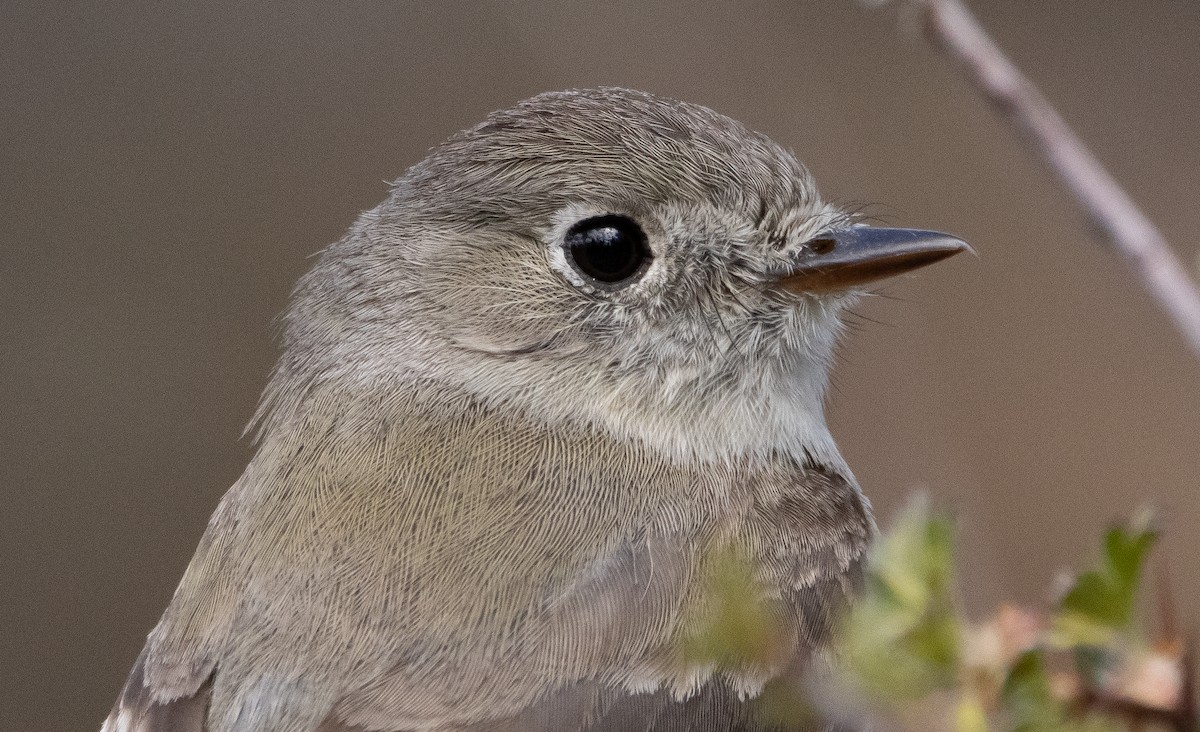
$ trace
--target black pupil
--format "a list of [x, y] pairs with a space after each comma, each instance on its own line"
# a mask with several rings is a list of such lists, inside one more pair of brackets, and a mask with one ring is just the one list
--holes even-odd
[[587, 219], [572, 226], [566, 236], [566, 245], [571, 258], [578, 269], [593, 279], [607, 283], [616, 283], [628, 279], [641, 271], [645, 263], [651, 258], [644, 233], [634, 221], [622, 216], [608, 215]]

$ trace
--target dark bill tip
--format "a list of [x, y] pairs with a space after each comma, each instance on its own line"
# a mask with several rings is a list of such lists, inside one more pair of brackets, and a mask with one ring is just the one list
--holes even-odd
[[801, 254], [787, 270], [779, 273], [778, 285], [795, 292], [820, 293], [846, 290], [926, 266], [972, 248], [967, 243], [951, 235], [939, 232], [913, 229], [856, 226], [823, 234], [806, 243]]

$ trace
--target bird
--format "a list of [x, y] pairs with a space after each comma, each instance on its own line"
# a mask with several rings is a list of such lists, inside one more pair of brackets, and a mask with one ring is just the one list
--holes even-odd
[[[847, 310], [876, 282], [964, 252], [965, 241], [934, 231], [877, 227], [821, 198], [810, 172], [779, 143], [705, 107], [628, 89], [605, 87], [541, 93], [448, 138], [391, 185], [386, 201], [362, 214], [299, 281], [284, 317], [281, 352], [252, 423], [256, 452], [216, 509], [167, 609], [147, 639], [102, 732], [668, 732], [778, 729], [754, 704], [770, 684], [799, 675], [826, 657], [836, 616], [860, 588], [875, 527], [871, 506], [832, 438], [823, 415], [829, 372]], [[697, 657], [688, 645], [716, 604], [711, 569], [724, 552], [741, 557], [747, 588], [779, 630], [771, 654], [728, 664]]]

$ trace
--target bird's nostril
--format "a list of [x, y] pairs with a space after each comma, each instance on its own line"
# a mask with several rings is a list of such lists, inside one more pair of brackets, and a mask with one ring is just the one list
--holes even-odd
[[805, 244], [814, 254], [826, 254], [833, 251], [836, 246], [836, 239], [827, 237], [812, 239]]

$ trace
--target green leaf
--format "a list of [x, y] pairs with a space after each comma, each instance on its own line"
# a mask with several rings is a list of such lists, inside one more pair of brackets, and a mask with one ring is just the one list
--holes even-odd
[[1001, 699], [1010, 714], [1015, 731], [1056, 729], [1064, 720], [1065, 714], [1063, 708], [1053, 697], [1042, 653], [1038, 649], [1021, 654], [1009, 672], [1002, 688]]
[[1127, 529], [1118, 527], [1110, 529], [1105, 536], [1103, 561], [1098, 569], [1080, 574], [1070, 591], [1064, 596], [1054, 622], [1054, 640], [1058, 645], [1072, 647], [1109, 645], [1118, 634], [1128, 632], [1134, 615], [1137, 588], [1143, 571], [1145, 560], [1156, 539], [1156, 533], [1144, 527]]
[[936, 690], [955, 687], [959, 670], [961, 623], [954, 598], [953, 524], [946, 516], [930, 515], [923, 500], [914, 501], [876, 548], [869, 567], [866, 588], [838, 634], [844, 655], [859, 682], [871, 693], [887, 699], [919, 699]]
[[1139, 580], [1144, 562], [1157, 537], [1156, 533], [1143, 527], [1139, 530], [1127, 531], [1121, 528], [1110, 529], [1106, 536], [1105, 544], [1107, 561], [1114, 578], [1130, 588], [1134, 588]]

